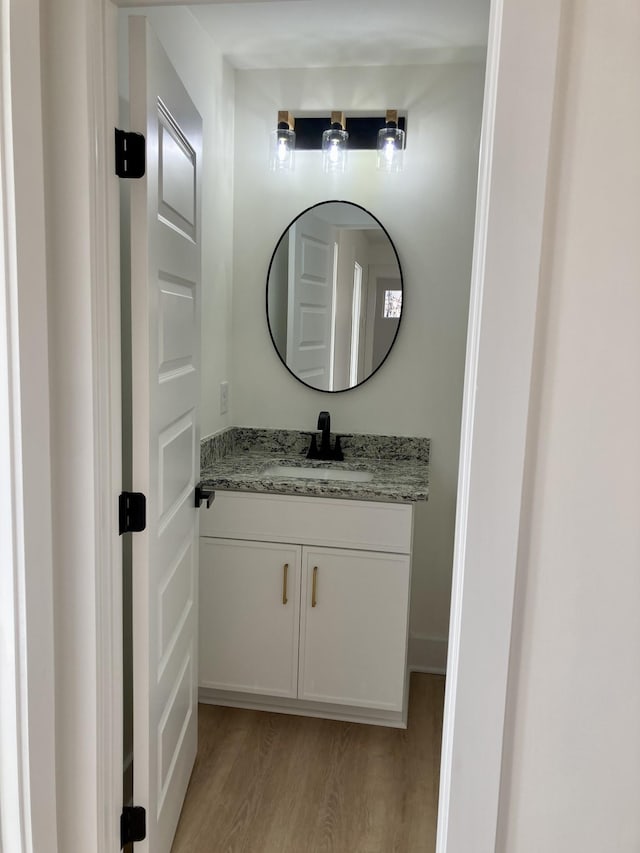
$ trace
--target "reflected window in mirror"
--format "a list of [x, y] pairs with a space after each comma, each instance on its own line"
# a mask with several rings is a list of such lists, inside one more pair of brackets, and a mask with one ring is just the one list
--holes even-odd
[[402, 315], [403, 279], [397, 252], [385, 228], [378, 219], [359, 205], [341, 200], [319, 203], [302, 212], [287, 228], [276, 245], [267, 276], [267, 320], [273, 344], [282, 362], [297, 379], [312, 388], [331, 392], [344, 391], [362, 384], [382, 366], [397, 336]]
[[384, 297], [384, 302], [383, 315], [385, 319], [396, 319], [400, 318], [402, 310], [402, 290], [386, 290]]

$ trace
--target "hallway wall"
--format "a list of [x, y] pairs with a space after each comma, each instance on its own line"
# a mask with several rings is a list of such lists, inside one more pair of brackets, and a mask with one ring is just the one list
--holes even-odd
[[635, 0], [565, 2], [548, 202], [545, 255], [542, 273], [525, 497], [519, 561], [504, 762], [499, 853], [604, 853], [636, 853], [640, 848], [640, 726], [640, 621], [637, 616], [640, 599], [640, 393], [640, 110], [637, 103], [640, 74], [640, 7]]

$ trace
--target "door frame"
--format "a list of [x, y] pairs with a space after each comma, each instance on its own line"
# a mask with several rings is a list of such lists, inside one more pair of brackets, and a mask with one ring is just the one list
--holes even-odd
[[[437, 846], [438, 853], [496, 850], [506, 698], [533, 352], [560, 20], [557, 0], [492, 0], [474, 247], [463, 410]], [[57, 520], [73, 518], [58, 507], [62, 501], [90, 489], [79, 528], [69, 527], [71, 539], [87, 547], [64, 552], [64, 583], [78, 583], [72, 602], [56, 599], [56, 781], [49, 779], [50, 793], [57, 796], [57, 834], [61, 851], [92, 850], [104, 853], [117, 849], [121, 782], [121, 557], [116, 527], [120, 456], [118, 183], [112, 172], [112, 141], [117, 112], [116, 56], [117, 50], [116, 5], [110, 0], [60, 0], [43, 43], [57, 39], [73, 50], [43, 57], [43, 84], [56, 103], [45, 103], [45, 161], [51, 168], [51, 151], [68, 145], [68, 127], [74, 127], [75, 173], [46, 181], [46, 209], [56, 213], [66, 198], [89, 214], [69, 220], [51, 215], [47, 221], [47, 249], [62, 240], [66, 257], [47, 258], [47, 290], [55, 295], [55, 359], [49, 367], [53, 427], [51, 457], [70, 451], [64, 427], [94, 435], [92, 452], [68, 470], [63, 495], [56, 493]], [[39, 39], [39, 16], [47, 15], [35, 0], [2, 0], [3, 25], [7, 9], [28, 8], [32, 16], [9, 43], [11, 60]], [[64, 640], [82, 637], [95, 658], [92, 666], [79, 672], [77, 659], [60, 653], [60, 636]], [[70, 364], [85, 401], [66, 411], [56, 402], [69, 383], [63, 372]], [[22, 82], [13, 77], [8, 84], [17, 114], [30, 111]], [[27, 587], [26, 630], [38, 623], [37, 592]], [[30, 202], [30, 189], [9, 174], [18, 201]], [[47, 293], [39, 292], [29, 306], [47, 318]], [[60, 556], [54, 546], [50, 582], [59, 584]], [[34, 564], [14, 561], [18, 579], [24, 582]], [[31, 736], [37, 724], [22, 707], [21, 722]], [[40, 665], [48, 665], [52, 645], [36, 649]], [[83, 297], [90, 316], [75, 310], [74, 297]], [[19, 353], [28, 357], [29, 341], [19, 340]], [[137, 0], [135, 6], [156, 5], [158, 0]], [[54, 641], [47, 625], [38, 635]], [[29, 409], [19, 400], [17, 412]]]
[[38, 0], [0, 0], [0, 168], [0, 472], [0, 713], [0, 850], [28, 853], [45, 849], [57, 833], [55, 775], [54, 683], [51, 482], [49, 473], [50, 439], [44, 200], [44, 179], [42, 165], [42, 117], [40, 113], [40, 84]]
[[511, 642], [537, 307], [544, 233], [557, 62], [560, 43], [561, 5], [553, 0], [492, 0], [489, 32], [465, 370], [447, 670], [438, 815], [437, 853], [494, 852], [500, 817], [500, 797]]

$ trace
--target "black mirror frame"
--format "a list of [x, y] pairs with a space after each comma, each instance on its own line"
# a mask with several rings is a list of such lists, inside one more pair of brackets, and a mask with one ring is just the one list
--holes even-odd
[[[276, 244], [269, 263], [267, 274], [265, 300], [265, 312], [269, 334], [273, 347], [281, 362], [289, 373], [297, 382], [314, 391], [325, 394], [337, 394], [355, 390], [363, 385], [371, 379], [385, 363], [395, 344], [399, 333], [405, 309], [405, 297], [404, 278], [399, 256], [396, 247], [387, 230], [380, 220], [365, 207], [356, 203], [342, 199], [328, 199], [309, 206], [291, 220], [282, 233]], [[373, 219], [380, 227], [391, 245], [399, 270], [402, 293], [402, 307], [395, 334], [384, 357], [378, 365], [367, 377], [357, 384], [342, 389], [330, 390], [320, 389], [307, 383], [296, 375], [289, 367], [279, 351], [276, 345], [271, 327], [269, 315], [269, 283], [271, 270], [276, 254], [281, 243], [293, 223], [310, 211], [322, 205], [338, 203], [348, 204], [361, 210]]]

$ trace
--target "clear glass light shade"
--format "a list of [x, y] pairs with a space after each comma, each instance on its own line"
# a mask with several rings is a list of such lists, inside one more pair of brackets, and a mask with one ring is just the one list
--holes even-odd
[[326, 173], [341, 173], [345, 171], [347, 151], [348, 132], [341, 129], [333, 128], [323, 132], [322, 140], [323, 160], [323, 168]]
[[379, 170], [390, 172], [402, 172], [405, 143], [405, 132], [399, 128], [393, 127], [385, 127], [379, 131], [378, 135], [377, 150], [377, 166]]
[[294, 158], [296, 134], [293, 130], [287, 129], [278, 129], [271, 132], [270, 155], [270, 166], [272, 171], [292, 171], [294, 168]]

